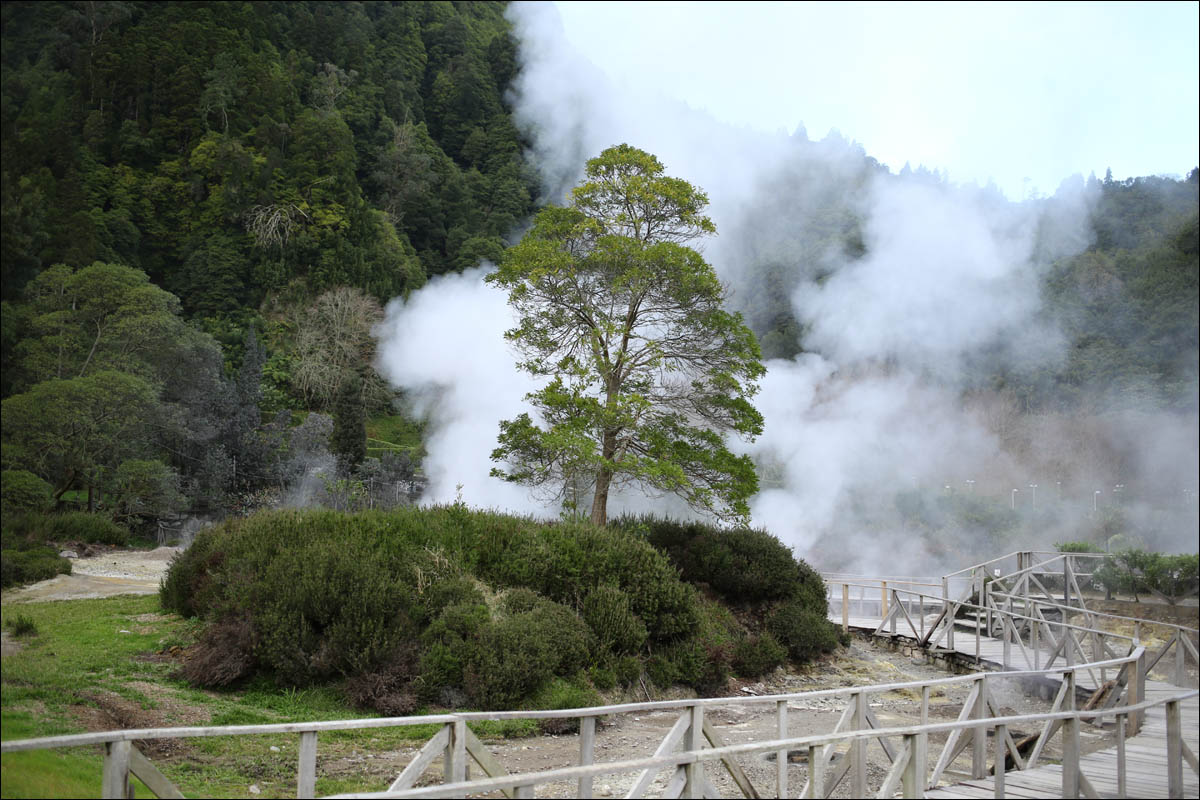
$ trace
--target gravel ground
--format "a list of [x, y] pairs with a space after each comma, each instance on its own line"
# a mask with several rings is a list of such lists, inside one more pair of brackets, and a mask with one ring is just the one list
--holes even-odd
[[170, 561], [180, 548], [172, 547], [160, 547], [153, 550], [108, 550], [86, 557], [71, 559], [72, 573], [3, 592], [3, 603], [16, 603], [105, 597], [123, 594], [152, 594], [158, 591], [160, 580], [165, 574]]

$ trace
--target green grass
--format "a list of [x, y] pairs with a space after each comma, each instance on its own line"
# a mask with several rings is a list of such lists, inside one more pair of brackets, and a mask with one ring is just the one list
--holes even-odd
[[389, 450], [407, 452], [415, 461], [419, 461], [424, 455], [423, 439], [424, 427], [422, 423], [414, 421], [403, 415], [377, 415], [369, 418], [366, 423], [368, 456], [377, 457], [383, 452]]
[[[38, 636], [22, 639], [23, 649], [4, 658], [0, 696], [0, 738], [4, 741], [85, 731], [84, 718], [117, 702], [136, 715], [125, 727], [165, 727], [188, 724], [233, 725], [375, 717], [349, 707], [335, 686], [283, 690], [262, 677], [233, 692], [198, 691], [172, 676], [178, 663], [146, 657], [176, 645], [186, 646], [193, 642], [201, 624], [161, 611], [157, 596], [122, 596], [103, 599], [4, 605], [0, 610], [0, 625], [24, 616], [38, 626]], [[181, 740], [179, 749], [166, 756], [150, 754], [151, 760], [188, 796], [245, 797], [251, 784], [259, 786], [263, 797], [295, 795], [298, 736], [285, 735], [220, 737]], [[98, 747], [9, 753], [0, 758], [0, 797], [99, 797], [102, 756]], [[436, 725], [321, 733], [319, 763], [330, 763], [353, 752], [384, 752], [423, 742], [437, 731]], [[387, 784], [369, 776], [319, 775], [318, 790], [322, 793], [382, 790]], [[535, 735], [539, 730], [532, 720], [474, 723], [471, 728], [484, 739]], [[135, 780], [138, 798], [153, 796]]]

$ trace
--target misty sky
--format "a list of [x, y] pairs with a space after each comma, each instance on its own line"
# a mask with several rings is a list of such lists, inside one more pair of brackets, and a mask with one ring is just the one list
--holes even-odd
[[995, 182], [1014, 200], [1034, 190], [1050, 195], [1065, 176], [1112, 169], [1115, 177], [1154, 174], [1183, 175], [1200, 161], [1200, 33], [1200, 6], [1196, 3], [1081, 4], [925, 4], [639, 3], [558, 3], [566, 36], [580, 53], [616, 81], [654, 89], [730, 123], [768, 131], [792, 131], [802, 122], [810, 138], [820, 139], [833, 129], [862, 144], [868, 153], [898, 171], [906, 161], [946, 171], [953, 182]]

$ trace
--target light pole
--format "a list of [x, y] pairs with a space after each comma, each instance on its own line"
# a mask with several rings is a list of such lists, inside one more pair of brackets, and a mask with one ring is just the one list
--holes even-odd
[[1118, 484], [1113, 487], [1114, 499], [1114, 505], [1120, 505], [1120, 494], [1126, 486], [1122, 484]]
[[1031, 507], [1036, 509], [1036, 490], [1039, 486], [1036, 484], [1032, 484], [1032, 483], [1028, 485], [1032, 489], [1032, 494]]
[[974, 489], [974, 485], [976, 481], [972, 479], [967, 479], [965, 482], [968, 487], [968, 491], [973, 494]]
[[1057, 495], [1058, 499], [1060, 502], [1062, 498], [1061, 480], [1056, 480]]
[[1093, 511], [1095, 514], [1098, 510], [1097, 503], [1098, 505], [1098, 498], [1102, 492], [1099, 490], [1095, 490], [1093, 497]]
[[1010, 508], [1015, 510], [1015, 499], [1019, 489], [1013, 488], [1011, 492]]

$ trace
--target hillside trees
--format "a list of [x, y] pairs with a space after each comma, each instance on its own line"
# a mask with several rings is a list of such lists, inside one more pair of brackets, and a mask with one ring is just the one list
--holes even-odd
[[543, 427], [528, 414], [503, 422], [493, 459], [507, 463], [493, 473], [512, 481], [551, 488], [562, 495], [582, 481], [593, 487], [592, 522], [605, 525], [611, 486], [637, 483], [654, 491], [677, 493], [693, 506], [723, 518], [744, 519], [758, 483], [750, 459], [730, 454], [722, 437], [731, 432], [750, 438], [762, 431], [762, 417], [749, 402], [763, 371], [757, 341], [738, 316], [723, 310], [724, 291], [711, 267], [687, 243], [716, 230], [703, 212], [708, 197], [685, 181], [667, 176], [656, 157], [625, 144], [610, 148], [587, 163], [585, 182], [574, 189], [570, 207], [544, 209], [523, 241], [509, 250], [489, 281], [507, 290], [520, 321], [506, 335], [524, 355], [521, 367], [549, 384], [526, 396], [545, 422]]

